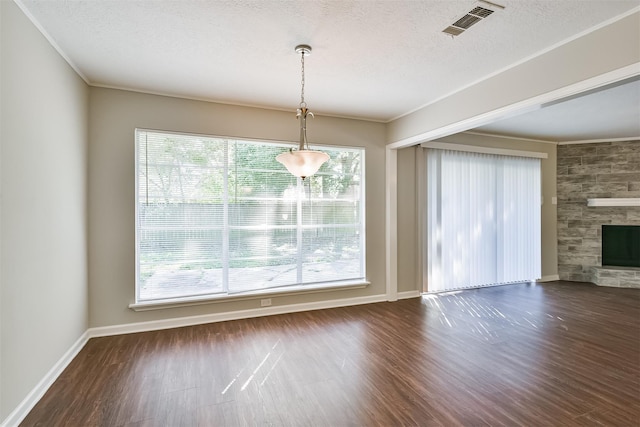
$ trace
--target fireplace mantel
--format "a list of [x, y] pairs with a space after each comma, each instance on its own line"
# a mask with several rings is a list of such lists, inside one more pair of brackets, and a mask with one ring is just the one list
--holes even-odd
[[592, 207], [600, 207], [598, 206], [607, 207], [627, 207], [640, 206], [640, 198], [591, 198], [587, 200], [587, 206]]

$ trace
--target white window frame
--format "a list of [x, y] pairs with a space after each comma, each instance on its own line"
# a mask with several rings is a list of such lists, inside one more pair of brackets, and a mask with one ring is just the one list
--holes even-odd
[[[279, 146], [290, 148], [295, 143], [291, 142], [211, 135], [140, 128], [136, 128], [134, 136], [135, 144], [135, 285], [135, 302], [128, 306], [135, 311], [141, 311], [236, 300], [265, 298], [266, 296], [291, 295], [315, 292], [323, 292], [344, 289], [365, 288], [369, 283], [366, 279], [366, 220], [365, 157], [366, 151], [363, 147], [328, 145], [315, 145], [315, 149], [358, 150], [361, 156], [360, 189], [360, 216], [361, 220], [359, 227], [361, 257], [360, 261], [363, 277], [345, 280], [298, 284], [272, 288], [258, 289], [240, 293], [228, 293], [228, 283], [224, 285], [225, 293], [216, 293], [156, 299], [140, 299], [139, 279], [140, 275], [140, 230], [138, 225], [139, 215], [139, 168], [142, 164], [140, 156], [138, 132], [147, 132], [185, 136], [201, 137]], [[298, 223], [297, 227], [299, 236], [305, 226]], [[228, 237], [229, 227], [225, 220], [226, 227], [223, 234]], [[225, 236], [226, 243], [222, 244], [228, 248], [228, 240]], [[298, 177], [298, 188], [302, 181]], [[229, 262], [226, 256], [224, 262]]]

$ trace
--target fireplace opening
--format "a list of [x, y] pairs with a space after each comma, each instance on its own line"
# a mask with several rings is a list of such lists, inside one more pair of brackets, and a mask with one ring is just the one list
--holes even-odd
[[640, 267], [640, 226], [624, 225], [602, 225], [602, 266], [635, 267]]

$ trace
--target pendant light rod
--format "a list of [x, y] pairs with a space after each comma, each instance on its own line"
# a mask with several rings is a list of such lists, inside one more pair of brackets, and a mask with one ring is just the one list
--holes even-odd
[[307, 114], [314, 118], [313, 113], [308, 110], [305, 100], [305, 61], [304, 63], [305, 56], [311, 55], [312, 48], [308, 45], [302, 44], [295, 47], [295, 52], [301, 55], [301, 94], [299, 107], [297, 111], [297, 116], [300, 120], [300, 127], [299, 150], [308, 150], [308, 143], [306, 133], [306, 124]]

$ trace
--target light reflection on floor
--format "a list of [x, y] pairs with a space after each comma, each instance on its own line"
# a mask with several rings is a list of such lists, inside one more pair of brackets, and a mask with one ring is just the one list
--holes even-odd
[[[442, 326], [453, 329], [457, 328], [462, 329], [488, 341], [494, 341], [501, 337], [501, 332], [504, 328], [517, 327], [539, 329], [551, 324], [565, 321], [559, 316], [543, 312], [543, 298], [541, 294], [529, 300], [530, 309], [524, 311], [508, 312], [508, 306], [509, 302], [499, 297], [502, 292], [498, 290], [492, 293], [492, 298], [485, 298], [474, 289], [469, 290], [460, 290], [436, 293], [426, 293], [422, 295], [422, 303], [431, 309], [429, 315], [435, 317]], [[530, 284], [533, 289], [536, 285]], [[471, 318], [476, 321], [470, 322]]]
[[[109, 423], [80, 422], [67, 425], [131, 425], [138, 420], [150, 419], [157, 425], [586, 425], [592, 416], [616, 415], [632, 404], [638, 384], [637, 343], [632, 334], [637, 328], [637, 298], [616, 299], [614, 304], [607, 305], [608, 291], [570, 284], [532, 285], [515, 285], [426, 295], [406, 300], [219, 323], [91, 340], [83, 350], [73, 373], [61, 382], [63, 391], [68, 384], [96, 381], [88, 374], [102, 363], [103, 369], [97, 371], [103, 385], [97, 393], [87, 386], [88, 394], [77, 398], [76, 408], [95, 406], [97, 413], [111, 416]], [[638, 409], [632, 407], [627, 415], [598, 425], [636, 425], [613, 420], [631, 421]], [[606, 296], [587, 306], [579, 294], [586, 291], [602, 293]], [[66, 401], [60, 392], [50, 401], [58, 408]], [[174, 419], [163, 418], [167, 408], [174, 412]], [[124, 383], [128, 391], [127, 398], [121, 398]], [[630, 310], [625, 316], [619, 317], [622, 310]], [[619, 335], [619, 326], [627, 327]], [[593, 379], [594, 370], [601, 374]]]

